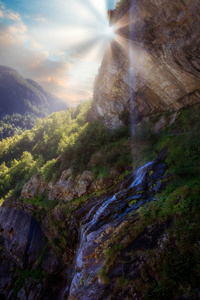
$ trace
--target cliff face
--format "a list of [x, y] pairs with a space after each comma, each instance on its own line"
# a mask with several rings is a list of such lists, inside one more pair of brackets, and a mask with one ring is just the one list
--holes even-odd
[[[186, 0], [168, 1], [160, 0], [156, 1], [152, 0], [130, 1], [125, 1], [116, 10], [112, 12], [111, 19], [117, 28], [117, 33], [116, 38], [107, 49], [98, 75], [96, 79], [94, 90], [94, 102], [89, 117], [103, 119], [104, 123], [112, 128], [117, 127], [129, 121], [129, 111], [132, 110], [132, 114], [135, 122], [146, 116], [168, 110], [172, 110], [176, 111], [182, 107], [196, 103], [200, 101], [200, 31], [199, 0]], [[133, 96], [133, 102], [130, 106], [130, 92]], [[131, 20], [131, 24], [127, 23]]]
[[[1, 263], [0, 268], [0, 299], [5, 299], [10, 300], [14, 299], [27, 300], [52, 299], [57, 299], [58, 292], [68, 280], [65, 272], [66, 266], [69, 262], [71, 258], [66, 249], [64, 256], [60, 251], [55, 252], [55, 246], [53, 249], [53, 242], [51, 238], [57, 238], [56, 244], [58, 245], [58, 233], [54, 233], [54, 226], [50, 223], [56, 220], [58, 223], [58, 215], [55, 214], [53, 217], [42, 216], [41, 210], [37, 216], [34, 206], [29, 203], [21, 204], [11, 198], [7, 198], [0, 210], [0, 259]], [[71, 237], [68, 243], [73, 253], [73, 238]], [[71, 234], [70, 229], [68, 229], [69, 236]], [[40, 215], [40, 221], [37, 219]], [[32, 216], [34, 213], [35, 217]]]
[[[121, 248], [117, 246], [117, 250], [127, 247], [134, 238], [134, 231], [132, 227], [138, 219], [138, 209], [143, 205], [154, 200], [155, 194], [165, 188], [168, 180], [167, 167], [161, 156], [126, 177], [126, 179], [105, 195], [99, 197], [91, 198], [75, 210], [72, 215], [70, 210], [65, 213], [64, 206], [59, 204], [44, 216], [41, 209], [37, 214], [33, 205], [27, 202], [14, 201], [14, 199], [7, 199], [0, 209], [0, 258], [2, 262], [0, 269], [0, 299], [36, 300], [43, 299], [47, 300], [82, 299], [125, 299], [129, 293], [129, 288], [119, 294], [115, 286], [115, 282], [125, 271], [127, 276], [137, 279], [137, 274], [141, 272], [146, 259], [141, 259], [140, 265], [135, 264], [129, 249], [125, 251], [116, 266], [112, 266], [119, 252], [113, 253], [111, 261], [105, 254], [105, 249], [109, 250], [119, 244]], [[159, 241], [170, 224], [162, 224], [148, 229], [139, 238], [139, 245], [135, 245], [136, 250], [140, 250], [142, 244], [142, 250], [151, 249], [160, 249]], [[106, 273], [110, 274], [112, 281], [108, 282], [102, 272], [106, 265]], [[64, 240], [59, 252], [58, 247], [64, 229]], [[131, 263], [122, 263], [129, 256]], [[32, 214], [41, 219], [39, 223]], [[139, 293], [135, 299], [141, 299]], [[153, 242], [151, 242], [151, 235], [153, 235]], [[126, 227], [132, 229], [127, 231]]]
[[34, 286], [33, 282], [29, 282], [27, 286], [27, 292], [23, 289], [19, 290], [19, 294], [17, 298], [14, 291], [14, 287], [17, 288], [17, 283], [18, 282], [23, 269], [23, 273], [27, 272], [26, 276], [28, 280], [28, 269], [32, 266], [35, 273], [38, 268], [39, 264], [39, 259], [47, 243], [44, 234], [43, 234], [39, 224], [36, 220], [27, 213], [21, 210], [18, 210], [5, 205], [0, 211], [0, 257], [1, 261], [0, 274], [0, 296], [2, 300], [5, 294], [7, 299], [26, 299], [25, 295], [29, 290], [30, 294], [30, 299], [39, 299], [37, 295], [41, 293], [41, 286]]

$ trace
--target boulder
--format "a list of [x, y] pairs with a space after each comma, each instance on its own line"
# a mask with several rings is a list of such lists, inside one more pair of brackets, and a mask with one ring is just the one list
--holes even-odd
[[67, 170], [62, 173], [61, 177], [58, 181], [51, 189], [48, 194], [48, 199], [50, 200], [59, 199], [57, 200], [69, 201], [75, 198], [80, 197], [87, 193], [88, 190], [91, 184], [93, 177], [92, 172], [88, 171], [85, 171], [80, 175], [76, 177], [71, 176], [67, 179], [66, 179], [70, 174], [69, 170]]
[[34, 175], [24, 186], [22, 190], [21, 195], [22, 198], [31, 199], [38, 194], [39, 195], [45, 194], [44, 193], [47, 187], [47, 184], [46, 184], [42, 175], [40, 176], [36, 176]]

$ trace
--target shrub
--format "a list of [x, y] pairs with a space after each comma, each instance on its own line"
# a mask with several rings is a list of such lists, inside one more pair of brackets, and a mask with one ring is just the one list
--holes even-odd
[[49, 182], [53, 177], [56, 178], [56, 174], [59, 170], [60, 162], [56, 159], [52, 159], [51, 161], [47, 161], [47, 162], [42, 168], [42, 174], [44, 178], [45, 182]]

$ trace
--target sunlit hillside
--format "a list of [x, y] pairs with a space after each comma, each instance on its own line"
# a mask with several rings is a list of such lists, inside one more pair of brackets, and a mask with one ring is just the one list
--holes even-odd
[[[97, 177], [101, 174], [109, 174], [109, 170], [112, 165], [131, 165], [132, 160], [129, 142], [127, 140], [129, 133], [129, 129], [124, 127], [111, 132], [99, 121], [87, 122], [87, 114], [92, 102], [88, 101], [74, 108], [69, 108], [65, 111], [55, 113], [44, 119], [38, 119], [34, 128], [19, 135], [5, 139], [0, 143], [1, 183], [1, 198], [9, 194], [19, 194], [26, 181], [34, 174], [38, 174], [42, 173], [46, 181], [52, 180], [56, 181], [64, 170], [68, 168], [72, 168], [74, 174], [79, 173], [85, 170], [92, 169]], [[99, 157], [97, 153], [102, 153]]]

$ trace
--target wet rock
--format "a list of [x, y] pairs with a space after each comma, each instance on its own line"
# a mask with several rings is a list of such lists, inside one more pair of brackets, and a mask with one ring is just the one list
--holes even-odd
[[[109, 295], [113, 295], [113, 289], [112, 280], [124, 274], [137, 278], [138, 274], [141, 270], [143, 261], [145, 262], [146, 258], [145, 253], [136, 261], [136, 265], [129, 268], [130, 260], [128, 261], [126, 266], [127, 270], [123, 270], [123, 264], [119, 263], [115, 264], [114, 261], [109, 265], [113, 273], [109, 273], [109, 278], [105, 275], [100, 275], [103, 267], [107, 267], [105, 262], [106, 258], [105, 250], [112, 253], [110, 260], [114, 257], [120, 256], [120, 249], [124, 248], [127, 254], [120, 257], [119, 261], [126, 261], [128, 254], [133, 248], [146, 250], [159, 246], [159, 240], [168, 225], [159, 226], [155, 225], [145, 229], [145, 231], [134, 240], [134, 231], [127, 229], [133, 227], [134, 223], [138, 219], [137, 213], [140, 206], [153, 200], [153, 196], [161, 189], [160, 180], [164, 175], [167, 168], [164, 162], [158, 159], [145, 165], [126, 178], [126, 189], [122, 190], [120, 184], [108, 195], [96, 201], [86, 214], [81, 223], [81, 235], [80, 244], [76, 254], [75, 271], [70, 287], [68, 299], [89, 300], [94, 300], [106, 299]], [[115, 294], [114, 299], [126, 299], [123, 294]], [[135, 212], [135, 216], [131, 217], [128, 214]], [[149, 186], [153, 185], [155, 189], [149, 190]], [[141, 299], [137, 294], [133, 299]], [[136, 203], [128, 205], [134, 199]], [[120, 264], [120, 270], [115, 270]], [[116, 243], [114, 238], [119, 236]], [[128, 296], [128, 290], [126, 296]]]
[[[133, 259], [129, 254], [132, 249], [143, 251], [157, 247], [165, 247], [166, 242], [164, 233], [166, 225], [161, 226], [156, 224], [145, 229], [143, 233], [135, 240], [133, 227], [138, 218], [138, 210], [140, 206], [153, 201], [153, 196], [162, 189], [160, 182], [165, 175], [166, 165], [163, 160], [167, 154], [163, 152], [158, 159], [145, 165], [133, 173], [127, 176], [125, 180], [103, 196], [91, 198], [81, 206], [77, 208], [69, 218], [63, 210], [64, 204], [55, 207], [43, 217], [40, 225], [27, 211], [35, 212], [23, 202], [18, 210], [10, 206], [14, 200], [8, 199], [0, 210], [0, 249], [3, 249], [3, 262], [0, 267], [0, 291], [7, 295], [11, 293], [10, 299], [14, 299], [12, 295], [12, 283], [18, 274], [16, 272], [18, 265], [25, 269], [37, 270], [38, 265], [48, 276], [39, 283], [37, 280], [30, 281], [25, 279], [24, 286], [18, 291], [18, 297], [22, 299], [26, 296], [26, 300], [57, 299], [99, 300], [104, 299], [126, 299], [129, 289], [126, 294], [121, 293], [112, 295], [116, 285], [113, 285], [113, 280], [117, 282], [117, 276], [123, 276], [123, 272], [132, 278], [137, 277], [146, 259], [146, 254], [138, 254], [138, 259], [133, 261], [130, 268], [127, 261]], [[92, 173], [87, 171], [73, 179], [70, 173], [65, 172], [58, 181], [60, 185], [73, 180], [73, 188], [81, 194], [90, 191], [94, 183]], [[100, 188], [113, 184], [113, 179], [108, 178], [103, 180], [98, 179], [96, 185]], [[122, 254], [122, 256], [115, 266], [114, 259], [111, 265], [106, 261], [107, 251], [113, 251], [112, 255], [115, 259]], [[100, 275], [105, 263], [109, 266], [109, 277]], [[130, 293], [135, 294], [133, 286]], [[17, 207], [17, 200], [12, 204]], [[141, 299], [137, 294], [134, 299]], [[47, 244], [46, 237], [50, 243]], [[42, 260], [39, 265], [42, 253]], [[118, 237], [117, 243], [114, 241]], [[150, 189], [151, 185], [155, 188]]]
[[113, 185], [114, 181], [114, 179], [112, 178], [100, 178], [96, 180], [92, 183], [90, 190], [90, 192], [99, 191], [108, 189]]
[[23, 288], [18, 292], [17, 297], [21, 300], [27, 300], [26, 293], [24, 288]]

